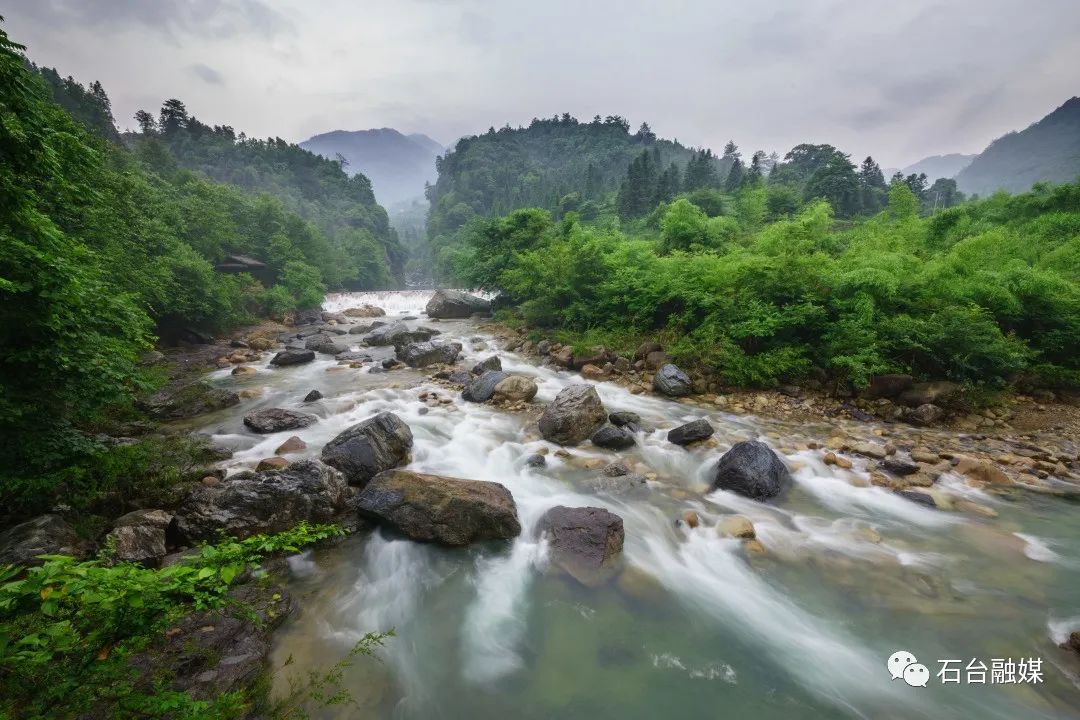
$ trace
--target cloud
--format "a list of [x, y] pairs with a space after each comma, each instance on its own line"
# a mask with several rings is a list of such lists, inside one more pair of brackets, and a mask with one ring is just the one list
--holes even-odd
[[207, 83], [215, 85], [224, 85], [224, 79], [221, 73], [205, 64], [201, 63], [195, 63], [188, 66], [189, 71]]

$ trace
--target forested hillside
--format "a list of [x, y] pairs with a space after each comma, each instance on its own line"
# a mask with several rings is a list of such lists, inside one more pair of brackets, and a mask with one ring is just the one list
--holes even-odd
[[[230, 141], [231, 129], [207, 129], [168, 103], [158, 122], [132, 143], [133, 151], [111, 141], [112, 115], [107, 95], [96, 82], [89, 90], [53, 71], [35, 72], [16, 45], [0, 32], [0, 270], [0, 429], [6, 438], [0, 458], [6, 473], [28, 478], [95, 449], [79, 429], [107, 408], [125, 405], [147, 380], [134, 364], [158, 334], [189, 328], [214, 331], [266, 315], [279, 316], [296, 308], [318, 307], [326, 287], [367, 279], [373, 283], [392, 282], [383, 250], [365, 223], [377, 229], [387, 221], [363, 178], [347, 178], [336, 165], [281, 142]], [[216, 273], [214, 263], [237, 252], [262, 260], [275, 283], [268, 288], [247, 274]], [[282, 194], [255, 194], [184, 168], [184, 164]], [[38, 496], [21, 478], [4, 481], [5, 499]], [[321, 227], [343, 229], [331, 237]], [[348, 198], [360, 200], [351, 211]]]
[[955, 177], [964, 193], [985, 195], [1000, 190], [1012, 192], [1026, 192], [1037, 182], [1067, 183], [1076, 181], [1080, 174], [1080, 97], [1074, 97], [1045, 117], [1022, 131], [1009, 133], [995, 140]]

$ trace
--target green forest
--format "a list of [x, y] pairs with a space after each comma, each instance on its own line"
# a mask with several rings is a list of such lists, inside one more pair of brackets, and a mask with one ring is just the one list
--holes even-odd
[[[538, 138], [511, 140], [506, 136], [561, 133], [573, 138], [584, 131], [570, 121], [544, 121], [529, 127], [465, 139], [441, 164], [428, 228], [441, 274], [459, 285], [500, 291], [530, 325], [559, 329], [567, 341], [628, 351], [644, 338], [661, 337], [678, 360], [717, 371], [732, 386], [766, 387], [814, 376], [859, 389], [875, 374], [899, 372], [991, 389], [1013, 384], [1074, 388], [1080, 381], [1080, 364], [1074, 351], [1080, 336], [1080, 184], [1038, 185], [1030, 193], [967, 200], [952, 181], [898, 174], [888, 181], [872, 157], [857, 165], [832, 145], [797, 145], [780, 160], [756, 152], [747, 166], [731, 142], [719, 161], [696, 167], [701, 151], [689, 151], [682, 166], [659, 147], [636, 149], [619, 182], [590, 184], [579, 169], [597, 167], [611, 152], [606, 142], [595, 150], [597, 160], [580, 146], [565, 151], [575, 159], [552, 165], [545, 187], [577, 188], [556, 200], [550, 190], [525, 196], [530, 207], [492, 218], [511, 201], [498, 193], [486, 195], [476, 186], [494, 171], [479, 160], [501, 158], [502, 147], [531, 146]], [[623, 126], [606, 131], [628, 143], [641, 142]], [[484, 182], [480, 187], [509, 188], [514, 182]], [[565, 145], [552, 141], [553, 154]]]
[[[295, 309], [318, 307], [327, 288], [377, 288], [398, 286], [405, 255], [363, 175], [347, 176], [339, 165], [279, 140], [249, 140], [227, 128], [208, 128], [189, 115], [180, 100], [167, 100], [156, 118], [146, 111], [137, 115], [143, 132], [122, 137], [116, 130], [108, 98], [99, 82], [86, 87], [51, 70], [37, 68], [25, 59], [21, 47], [0, 33], [0, 261], [0, 428], [7, 439], [0, 460], [12, 478], [4, 483], [8, 499], [25, 480], [96, 451], [82, 430], [105, 413], [116, 413], [153, 382], [135, 363], [157, 338], [180, 330], [217, 331], [264, 317], [282, 317]], [[249, 275], [215, 272], [215, 264], [231, 254], [243, 254], [266, 264], [268, 286]]]

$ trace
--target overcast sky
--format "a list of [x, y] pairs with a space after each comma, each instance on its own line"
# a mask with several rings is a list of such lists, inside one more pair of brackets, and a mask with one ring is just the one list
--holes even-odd
[[446, 144], [463, 135], [566, 111], [580, 118], [621, 113], [636, 127], [644, 119], [662, 136], [718, 149], [732, 137], [748, 156], [755, 148], [784, 152], [798, 142], [830, 142], [860, 159], [870, 152], [885, 166], [903, 166], [930, 154], [978, 151], [1003, 132], [1025, 127], [1080, 91], [1080, 0], [676, 0], [600, 2], [585, 0], [318, 0], [6, 0], [6, 30], [38, 62], [87, 82], [98, 79], [107, 87], [119, 124], [130, 127], [135, 109], [157, 109], [163, 99], [179, 96], [204, 123], [228, 124], [255, 136], [279, 136], [296, 142], [326, 130], [390, 126], [406, 132], [423, 132]]

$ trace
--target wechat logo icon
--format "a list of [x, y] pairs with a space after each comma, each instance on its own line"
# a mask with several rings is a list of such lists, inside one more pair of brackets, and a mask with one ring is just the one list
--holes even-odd
[[909, 685], [913, 687], [926, 687], [930, 676], [930, 671], [926, 666], [919, 663], [914, 655], [907, 651], [900, 650], [895, 652], [888, 658], [887, 665], [892, 680], [902, 679]]

